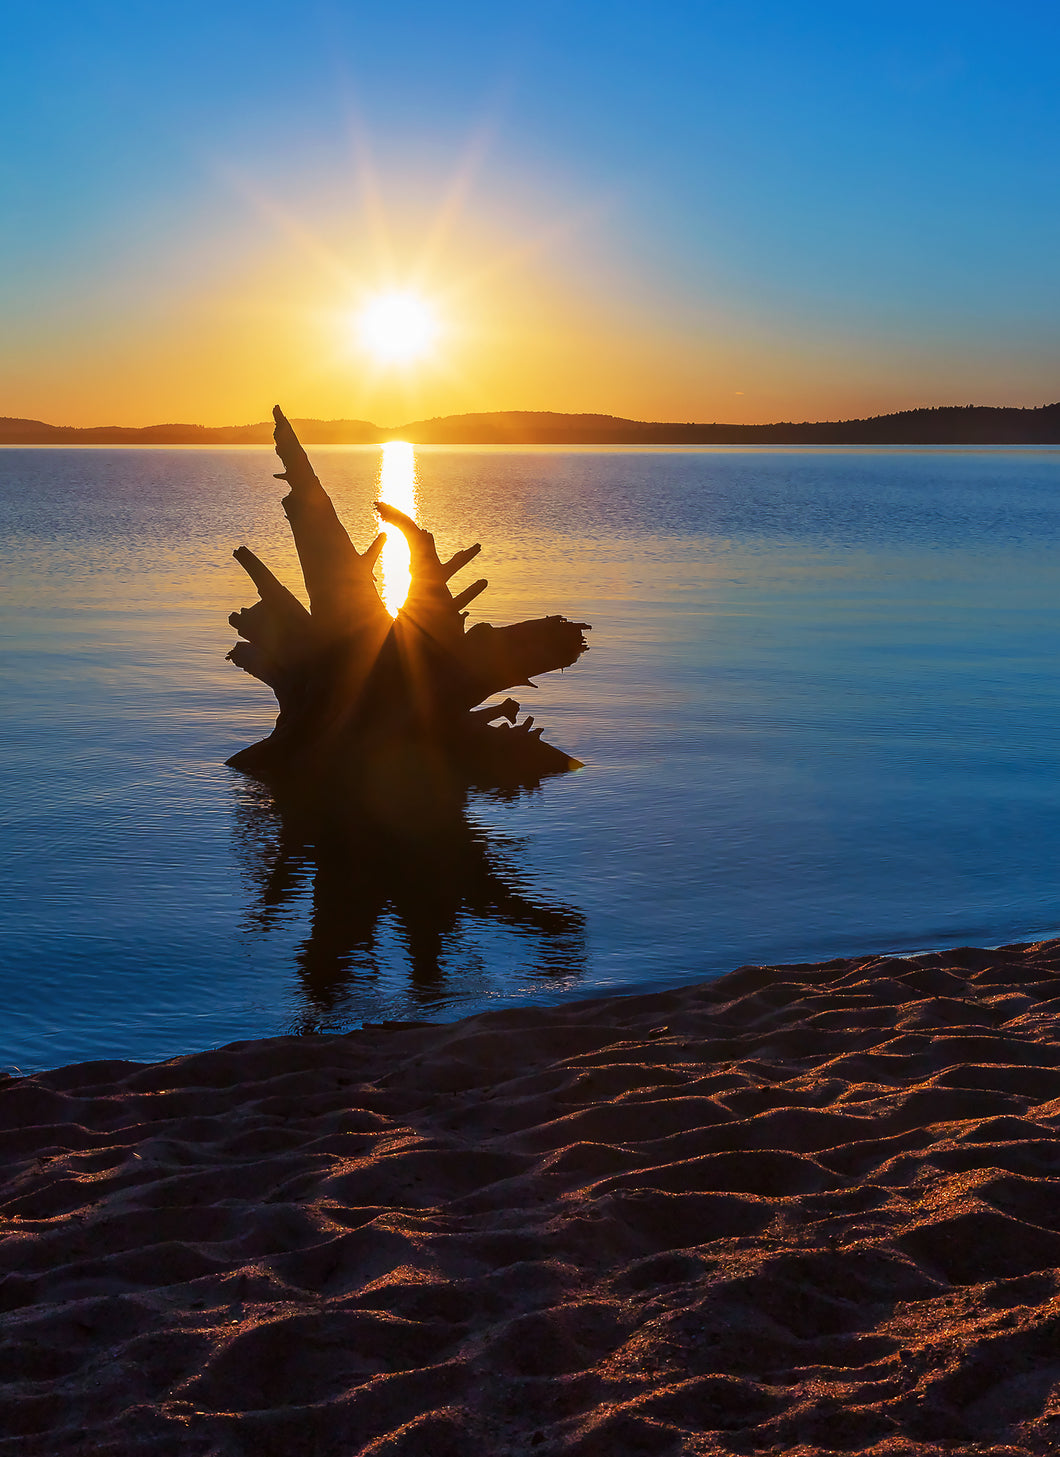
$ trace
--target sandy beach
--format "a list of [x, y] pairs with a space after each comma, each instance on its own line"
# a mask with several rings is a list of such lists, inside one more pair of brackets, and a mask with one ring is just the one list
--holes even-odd
[[965, 1453], [1042, 1454], [1060, 1449], [1060, 941], [1038, 945], [738, 970], [720, 980], [665, 993], [489, 1013], [450, 1025], [377, 1025], [352, 1034], [252, 1041], [155, 1064], [87, 1063], [0, 1083], [4, 1167], [0, 1259], [0, 1454], [194, 1454], [473, 1457], [477, 1454]]

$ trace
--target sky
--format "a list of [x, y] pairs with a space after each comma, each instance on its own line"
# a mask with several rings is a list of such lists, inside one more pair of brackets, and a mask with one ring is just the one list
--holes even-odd
[[[750, 421], [850, 418], [927, 404], [1043, 404], [1060, 398], [1060, 7], [1051, 2], [677, 3], [363, 3], [79, 0], [8, 8], [0, 67], [0, 414], [74, 425], [191, 421], [215, 426], [263, 420], [276, 401], [293, 417], [368, 419], [382, 425], [481, 409], [590, 411], [651, 420]], [[355, 321], [371, 297], [397, 288], [424, 297], [438, 321], [434, 348], [413, 363], [380, 362], [365, 349]]]

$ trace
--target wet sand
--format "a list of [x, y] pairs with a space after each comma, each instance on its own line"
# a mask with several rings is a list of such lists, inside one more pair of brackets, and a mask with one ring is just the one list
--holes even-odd
[[1030, 946], [739, 970], [720, 980], [667, 993], [489, 1013], [450, 1025], [372, 1027], [352, 1035], [251, 1041], [158, 1064], [92, 1063], [0, 1082], [3, 1241], [0, 1245], [0, 1453], [41, 1454], [438, 1457], [756, 1453], [1056, 1453], [1060, 1435], [1060, 941]]

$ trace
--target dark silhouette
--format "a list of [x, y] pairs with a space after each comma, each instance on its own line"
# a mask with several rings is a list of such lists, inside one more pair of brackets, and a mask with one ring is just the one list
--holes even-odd
[[310, 602], [309, 610], [244, 546], [234, 553], [259, 590], [260, 601], [229, 618], [241, 638], [228, 657], [274, 689], [281, 708], [273, 734], [227, 761], [270, 787], [243, 792], [242, 833], [259, 891], [259, 922], [267, 922], [312, 882], [312, 931], [296, 956], [307, 1004], [303, 1031], [332, 1020], [352, 979], [378, 974], [380, 925], [385, 917], [398, 928], [410, 960], [413, 995], [428, 1003], [437, 996], [447, 956], [469, 918], [509, 927], [535, 939], [544, 971], [567, 975], [584, 967], [584, 922], [578, 911], [526, 897], [466, 811], [468, 787], [477, 784], [511, 796], [579, 763], [543, 741], [531, 718], [517, 724], [518, 704], [511, 698], [485, 709], [475, 705], [533, 675], [572, 664], [585, 649], [585, 624], [552, 617], [497, 629], [482, 622], [466, 630], [465, 606], [488, 586], [482, 578], [454, 596], [447, 583], [480, 552], [476, 544], [440, 562], [432, 534], [388, 504], [377, 503], [382, 519], [405, 534], [411, 552], [409, 595], [397, 618], [390, 618], [372, 575], [384, 538], [380, 533], [364, 553], [356, 551], [291, 427], [277, 407], [274, 439], [291, 491], [284, 499]]
[[543, 742], [530, 717], [517, 723], [518, 704], [510, 698], [498, 705], [476, 709], [486, 699], [542, 673], [572, 665], [585, 649], [586, 624], [555, 616], [499, 628], [479, 622], [467, 630], [465, 606], [488, 586], [483, 578], [453, 596], [447, 583], [481, 550], [477, 543], [440, 562], [432, 534], [389, 505], [377, 502], [381, 517], [404, 534], [411, 550], [411, 584], [405, 604], [392, 620], [377, 590], [373, 572], [385, 537], [381, 532], [363, 554], [356, 550], [290, 425], [277, 406], [275, 441], [291, 491], [282, 502], [294, 537], [310, 603], [309, 611], [246, 546], [234, 553], [258, 589], [261, 600], [229, 618], [243, 640], [229, 652], [230, 660], [274, 689], [281, 710], [271, 736], [231, 757], [228, 764], [319, 802], [320, 792], [345, 795], [375, 826], [448, 823], [467, 783], [533, 783], [546, 775], [580, 767], [577, 760]]
[[1060, 403], [1036, 409], [968, 406], [910, 410], [869, 419], [852, 421], [755, 424], [638, 422], [604, 415], [578, 415], [520, 411], [445, 417], [406, 424], [396, 433], [413, 444], [604, 444], [608, 445], [757, 444], [987, 444], [1060, 443]]
[[[292, 425], [307, 444], [377, 444], [396, 437], [415, 444], [733, 445], [961, 445], [1060, 444], [1060, 402], [1035, 408], [979, 406], [950, 406], [914, 409], [858, 420], [751, 424], [634, 421], [606, 415], [513, 411], [439, 417], [385, 429], [361, 420], [293, 420]], [[54, 426], [37, 421], [0, 417], [0, 444], [267, 444], [274, 428], [268, 422], [223, 428], [171, 423], [140, 428], [109, 426], [85, 428]]]
[[348, 991], [382, 973], [379, 934], [384, 916], [395, 926], [409, 958], [412, 998], [430, 1008], [445, 985], [447, 957], [461, 950], [461, 938], [484, 924], [514, 930], [528, 946], [528, 961], [544, 977], [582, 974], [586, 958], [584, 917], [574, 908], [533, 898], [517, 889], [518, 872], [510, 865], [515, 846], [505, 856], [467, 815], [463, 802], [452, 803], [448, 812], [399, 824], [373, 822], [341, 799], [311, 808], [302, 794], [290, 797], [249, 781], [239, 797], [238, 828], [245, 863], [258, 892], [254, 926], [264, 930], [311, 886], [311, 929], [295, 958], [306, 1004], [298, 1030], [311, 1031], [333, 1024]]

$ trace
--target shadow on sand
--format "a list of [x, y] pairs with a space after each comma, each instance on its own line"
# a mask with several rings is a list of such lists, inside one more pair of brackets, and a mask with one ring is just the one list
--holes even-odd
[[[293, 953], [304, 1003], [294, 1031], [326, 1030], [358, 1018], [356, 990], [394, 977], [395, 965], [406, 964], [409, 984], [401, 1000], [415, 1007], [436, 1009], [478, 965], [481, 934], [508, 930], [521, 942], [520, 976], [569, 979], [585, 972], [585, 916], [573, 906], [541, 899], [519, 888], [518, 841], [489, 836], [468, 814], [466, 794], [454, 795], [429, 815], [386, 813], [366, 802], [309, 803], [248, 778], [237, 785], [236, 837], [254, 896], [248, 923], [259, 933], [275, 928], [310, 893], [310, 932]], [[509, 800], [533, 789], [513, 788], [495, 793]]]

